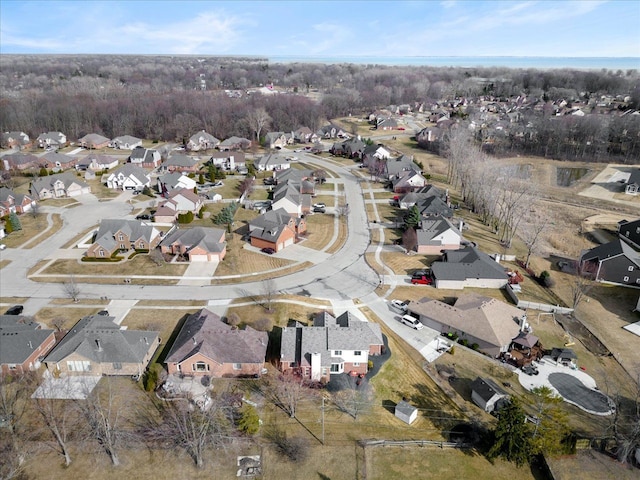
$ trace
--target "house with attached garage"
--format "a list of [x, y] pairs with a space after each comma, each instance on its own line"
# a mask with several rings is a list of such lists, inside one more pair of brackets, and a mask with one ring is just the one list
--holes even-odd
[[293, 217], [283, 208], [269, 211], [257, 217], [249, 222], [249, 233], [251, 245], [258, 248], [272, 248], [277, 252], [290, 245], [294, 244], [298, 235], [306, 233], [306, 219]]
[[0, 375], [16, 374], [20, 375], [39, 368], [42, 360], [55, 344], [55, 330], [42, 329], [39, 323], [33, 321], [27, 317], [19, 315], [0, 315]]
[[313, 133], [311, 129], [307, 127], [302, 127], [293, 132], [294, 143], [307, 143], [314, 142], [318, 140], [317, 134]]
[[409, 209], [414, 205], [418, 205], [428, 198], [437, 197], [445, 202], [446, 198], [446, 193], [432, 185], [425, 185], [424, 187], [416, 191], [408, 192], [399, 198], [398, 203], [399, 208], [404, 209]]
[[142, 147], [142, 140], [136, 137], [128, 135], [123, 135], [125, 136], [120, 136], [112, 139], [109, 146], [112, 148], [119, 149], [133, 150], [133, 149], [138, 147]]
[[391, 179], [391, 183], [393, 192], [401, 194], [421, 189], [426, 186], [427, 180], [422, 175], [414, 170], [409, 170], [398, 173], [395, 177]]
[[491, 379], [478, 377], [471, 383], [471, 398], [474, 403], [486, 412], [490, 413], [498, 410], [504, 406], [506, 401], [509, 399], [509, 395], [494, 382]]
[[259, 377], [262, 373], [264, 365], [268, 341], [268, 333], [255, 330], [247, 325], [244, 330], [224, 323], [218, 315], [206, 309], [201, 309], [187, 317], [167, 355], [165, 362], [169, 374], [191, 376], [207, 376], [215, 378], [232, 377]]
[[432, 264], [431, 269], [436, 288], [457, 289], [462, 289], [466, 287], [485, 288], [503, 288], [508, 282], [508, 276], [504, 267], [491, 257], [474, 246], [467, 246], [459, 250], [449, 250], [444, 253], [442, 260]]
[[104, 170], [109, 170], [118, 166], [119, 162], [117, 158], [107, 155], [97, 154], [91, 153], [76, 163], [75, 168], [79, 171], [91, 171], [96, 172]]
[[278, 184], [273, 192], [273, 200], [271, 206], [273, 210], [284, 209], [290, 216], [299, 217], [311, 211], [312, 195], [307, 193], [302, 193], [303, 184], [294, 181]]
[[159, 176], [157, 182], [157, 188], [161, 195], [166, 196], [173, 190], [182, 189], [188, 189], [193, 191], [197, 184], [195, 180], [178, 172], [172, 172]]
[[219, 152], [214, 152], [210, 158], [211, 164], [215, 166], [225, 170], [230, 171], [246, 167], [245, 153], [241, 152], [229, 152], [221, 151]]
[[39, 162], [41, 166], [50, 170], [58, 171], [62, 170], [66, 170], [75, 167], [77, 162], [77, 158], [72, 156], [63, 154], [56, 152], [48, 152], [41, 157]]
[[13, 212], [20, 214], [28, 212], [36, 205], [36, 201], [26, 194], [19, 194], [6, 187], [0, 187], [0, 218]]
[[40, 168], [39, 157], [32, 154], [15, 153], [5, 155], [0, 158], [4, 170], [11, 170], [24, 171], [24, 170]]
[[150, 174], [145, 170], [133, 164], [125, 164], [108, 175], [106, 181], [107, 187], [112, 189], [129, 190], [140, 190], [150, 185]]
[[416, 231], [417, 237], [417, 242], [416, 249], [417, 253], [428, 255], [437, 255], [441, 254], [443, 250], [456, 250], [460, 249], [462, 239], [462, 235], [459, 229], [453, 226], [448, 219], [442, 217], [423, 219], [420, 226]]
[[261, 171], [271, 171], [289, 169], [290, 167], [290, 163], [286, 156], [282, 154], [277, 153], [263, 155], [255, 162], [255, 166], [256, 170]]
[[163, 253], [173, 255], [181, 255], [187, 258], [191, 262], [215, 262], [222, 261], [226, 253], [226, 249], [225, 230], [216, 228], [198, 227], [192, 228], [176, 229], [170, 234], [165, 237], [160, 244], [160, 248]]
[[94, 238], [94, 242], [88, 249], [84, 256], [92, 258], [108, 258], [120, 251], [128, 251], [134, 249], [140, 251], [149, 251], [157, 246], [161, 239], [160, 231], [150, 224], [140, 220], [116, 219], [103, 219]]
[[13, 131], [15, 132], [5, 132], [0, 135], [0, 144], [2, 148], [15, 149], [22, 150], [31, 147], [32, 143], [28, 135], [24, 132]]
[[245, 150], [251, 147], [252, 142], [248, 139], [236, 136], [232, 136], [224, 140], [217, 146], [220, 151], [241, 150]]
[[67, 138], [65, 134], [55, 131], [57, 132], [47, 132], [42, 134], [38, 136], [36, 140], [40, 148], [45, 148], [50, 147], [59, 148], [65, 146], [67, 142]]
[[640, 194], [640, 168], [634, 168], [631, 173], [625, 187], [625, 193], [629, 195], [633, 195], [634, 196]]
[[115, 323], [115, 317], [98, 315], [91, 315], [83, 318], [73, 326], [53, 349], [44, 359], [47, 369], [54, 375], [70, 375], [74, 376], [89, 375], [93, 376], [112, 375], [141, 376], [152, 358], [160, 343], [159, 331], [143, 331], [124, 329]]
[[188, 150], [192, 151], [196, 151], [212, 149], [216, 147], [220, 144], [220, 140], [203, 130], [191, 136], [186, 146]]
[[631, 221], [623, 220], [618, 223], [618, 236], [622, 239], [628, 243], [634, 248], [640, 250], [640, 219]]
[[94, 133], [86, 135], [78, 140], [79, 145], [85, 148], [90, 149], [98, 149], [105, 148], [109, 146], [110, 140], [102, 135]]
[[192, 157], [185, 155], [171, 155], [166, 161], [161, 164], [159, 168], [161, 172], [169, 172], [192, 173], [196, 173], [198, 169], [198, 161]]
[[286, 134], [283, 132], [268, 132], [264, 138], [264, 143], [266, 148], [273, 149], [279, 149], [283, 148], [288, 145], [293, 144], [294, 140], [293, 136], [290, 134]]
[[306, 326], [298, 322], [282, 329], [280, 362], [279, 367], [282, 372], [296, 374], [306, 379], [325, 382], [330, 381], [330, 375], [346, 373], [364, 376], [368, 371], [368, 357], [383, 354], [384, 342], [379, 324], [359, 320], [348, 311], [337, 317], [325, 312], [317, 313], [311, 326]]
[[73, 174], [66, 172], [39, 178], [31, 182], [30, 191], [32, 198], [40, 200], [50, 198], [74, 197], [79, 195], [91, 193], [91, 187]]
[[157, 150], [153, 149], [148, 149], [141, 147], [137, 147], [132, 150], [131, 154], [128, 159], [128, 162], [143, 168], [152, 169], [156, 168], [160, 165], [161, 161], [161, 155]]
[[482, 296], [474, 293], [466, 293], [459, 296], [453, 305], [436, 300], [424, 298], [418, 301], [411, 301], [408, 306], [408, 312], [423, 324], [443, 334], [454, 334], [463, 340], [467, 339], [468, 345], [478, 344], [478, 349], [496, 358], [502, 353], [507, 352], [512, 342], [528, 324], [526, 322], [526, 312], [496, 299]]
[[631, 287], [640, 287], [640, 253], [632, 248], [633, 247], [620, 238], [610, 242], [596, 247], [590, 250], [583, 252], [580, 258], [580, 265], [599, 282]]
[[178, 217], [178, 215], [190, 212], [196, 215], [200, 211], [204, 204], [204, 200], [191, 189], [173, 189], [167, 194], [166, 199], [160, 202], [154, 216], [155, 221], [159, 223], [173, 223]]

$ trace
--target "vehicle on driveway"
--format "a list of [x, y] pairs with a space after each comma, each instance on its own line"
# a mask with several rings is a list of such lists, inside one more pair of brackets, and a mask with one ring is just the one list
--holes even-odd
[[403, 315], [400, 322], [416, 330], [420, 330], [424, 328], [423, 324], [417, 319], [414, 317], [410, 315]]
[[313, 212], [316, 213], [326, 213], [326, 209], [324, 207], [314, 206], [313, 208]]
[[268, 247], [265, 247], [261, 249], [261, 252], [266, 254], [271, 255], [277, 252], [276, 251], [276, 250], [272, 248]]
[[322, 208], [322, 209], [326, 208], [326, 204], [324, 203], [316, 203], [312, 205], [314, 206], [312, 207], [317, 208]]
[[211, 186], [215, 187], [219, 187], [224, 185], [222, 181], [217, 181]]
[[526, 365], [522, 367], [522, 371], [526, 374], [531, 376], [534, 375], [538, 375], [539, 373], [538, 369], [535, 367], [531, 365]]
[[409, 300], [402, 301], [400, 300], [394, 299], [389, 302], [389, 305], [391, 309], [403, 314], [407, 314], [408, 308]]
[[6, 244], [0, 244], [0, 250], [3, 250], [7, 248]]
[[24, 308], [23, 305], [15, 305], [11, 307], [5, 312], [5, 315], [18, 315], [22, 314]]
[[150, 220], [151, 218], [151, 216], [147, 214], [141, 214], [137, 216], [136, 215], [136, 220]]
[[97, 315], [104, 316], [109, 316], [109, 312], [106, 310], [102, 310], [98, 312]]
[[433, 283], [433, 279], [427, 275], [423, 275], [419, 276], [413, 275], [411, 279], [411, 284], [430, 285]]

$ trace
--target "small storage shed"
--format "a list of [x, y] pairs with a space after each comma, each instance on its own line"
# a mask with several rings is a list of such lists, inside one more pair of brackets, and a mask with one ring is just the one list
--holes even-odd
[[395, 407], [395, 416], [403, 421], [408, 424], [411, 424], [417, 417], [418, 409], [410, 404], [404, 400], [401, 400]]
[[478, 377], [471, 383], [472, 395], [472, 401], [482, 409], [489, 413], [500, 408], [504, 400], [508, 399], [508, 394], [498, 387], [492, 380]]

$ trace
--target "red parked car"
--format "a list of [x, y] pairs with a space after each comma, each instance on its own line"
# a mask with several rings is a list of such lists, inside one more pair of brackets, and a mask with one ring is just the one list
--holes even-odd
[[412, 284], [431, 285], [433, 281], [432, 278], [424, 275], [422, 276], [414, 276], [410, 279]]

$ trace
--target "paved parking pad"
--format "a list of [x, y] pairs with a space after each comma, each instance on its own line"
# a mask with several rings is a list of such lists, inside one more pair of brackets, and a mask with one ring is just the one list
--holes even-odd
[[612, 413], [612, 406], [608, 397], [600, 392], [589, 388], [585, 385], [577, 378], [571, 375], [564, 373], [551, 373], [548, 377], [549, 382], [568, 403], [571, 403], [589, 412], [601, 415], [607, 415]]

